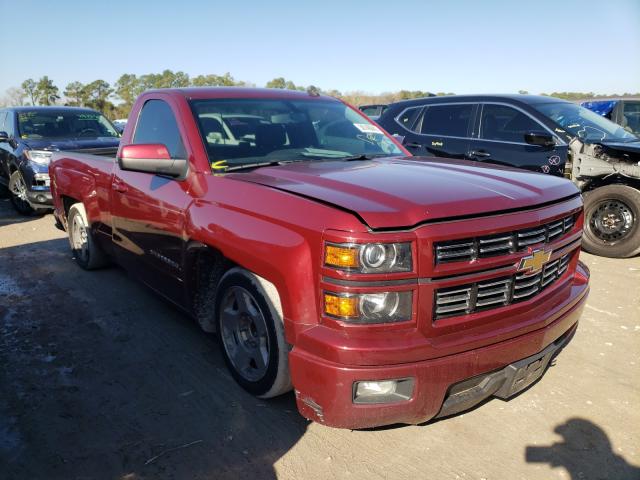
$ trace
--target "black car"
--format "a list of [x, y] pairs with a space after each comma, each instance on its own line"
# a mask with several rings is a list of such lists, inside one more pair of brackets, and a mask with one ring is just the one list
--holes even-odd
[[640, 253], [640, 139], [614, 123], [576, 104], [551, 97], [526, 95], [470, 95], [461, 96], [434, 97], [398, 102], [390, 105], [377, 122], [390, 133], [402, 137], [403, 145], [414, 154], [471, 160], [526, 169], [569, 178], [577, 184], [585, 194], [585, 226], [584, 247], [590, 252], [609, 257], [627, 257]]
[[53, 151], [72, 150], [106, 154], [117, 151], [120, 135], [109, 121], [100, 113], [92, 109], [69, 107], [13, 107], [0, 110], [0, 190], [8, 191], [14, 208], [20, 213], [26, 215], [36, 211], [43, 211], [53, 208], [49, 185], [48, 165]]

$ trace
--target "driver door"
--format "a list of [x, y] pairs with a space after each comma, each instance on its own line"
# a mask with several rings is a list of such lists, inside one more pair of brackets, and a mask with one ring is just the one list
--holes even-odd
[[[185, 239], [184, 232], [186, 210], [191, 200], [188, 194], [189, 186], [188, 180], [176, 179], [149, 173], [122, 170], [117, 164], [114, 173], [111, 195], [113, 222], [113, 241], [119, 263], [155, 290], [176, 303], [185, 306], [187, 301], [183, 286], [183, 259]], [[178, 126], [172, 105], [163, 99], [151, 99], [146, 102], [140, 112], [131, 144], [165, 144], [172, 158], [188, 158], [183, 135]]]

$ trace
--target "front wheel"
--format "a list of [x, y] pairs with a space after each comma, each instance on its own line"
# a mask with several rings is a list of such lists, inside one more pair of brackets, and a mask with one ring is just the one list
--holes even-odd
[[608, 185], [588, 192], [584, 195], [585, 223], [583, 242], [584, 249], [590, 253], [602, 256], [616, 258], [625, 258], [630, 257], [640, 252], [640, 191], [632, 187], [624, 185]]
[[284, 328], [281, 313], [274, 303], [278, 300], [274, 297], [275, 287], [249, 272], [239, 268], [234, 268], [225, 274], [221, 280], [216, 298], [216, 307], [217, 327], [223, 350], [225, 361], [234, 379], [247, 391], [262, 398], [270, 398], [292, 390], [288, 366], [288, 350], [284, 335]]
[[9, 182], [9, 191], [12, 205], [17, 212], [23, 215], [31, 215], [34, 211], [34, 210], [29, 201], [27, 195], [27, 185], [20, 171], [16, 171], [12, 173]]

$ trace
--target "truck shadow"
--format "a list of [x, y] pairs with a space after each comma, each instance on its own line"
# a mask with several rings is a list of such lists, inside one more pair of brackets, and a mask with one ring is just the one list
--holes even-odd
[[298, 414], [293, 393], [271, 400], [260, 400], [244, 392], [229, 376], [215, 337], [202, 332], [193, 321], [115, 267], [92, 272], [81, 271], [72, 260], [65, 238], [0, 249], [0, 430], [0, 468], [7, 479], [38, 478], [112, 478], [132, 480], [166, 478], [276, 478], [274, 465], [305, 433], [309, 423]]
[[565, 468], [572, 480], [604, 479], [613, 480], [640, 479], [640, 468], [632, 466], [621, 456], [613, 452], [611, 443], [605, 432], [597, 425], [588, 420], [581, 418], [573, 418], [557, 426], [553, 431], [563, 438], [563, 442], [557, 442], [549, 446], [527, 446], [525, 450], [525, 458], [528, 463], [536, 463], [549, 464], [552, 468], [561, 467]]
[[16, 212], [8, 198], [0, 196], [0, 227], [12, 224], [28, 222], [36, 220], [40, 218], [43, 214], [36, 213], [29, 215], [22, 215]]

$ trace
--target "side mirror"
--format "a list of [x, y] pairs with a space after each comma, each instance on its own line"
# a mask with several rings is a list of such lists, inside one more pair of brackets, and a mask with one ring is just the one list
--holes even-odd
[[0, 131], [0, 143], [7, 142], [10, 140], [8, 133], [4, 131]]
[[188, 163], [186, 159], [172, 159], [166, 146], [162, 144], [133, 144], [123, 146], [120, 151], [120, 155], [118, 159], [120, 168], [123, 170], [135, 171], [177, 177], [183, 175], [186, 171]]
[[551, 147], [555, 146], [555, 141], [552, 135], [546, 132], [540, 131], [533, 131], [525, 134], [524, 137], [525, 142], [531, 145], [535, 145], [545, 147]]

